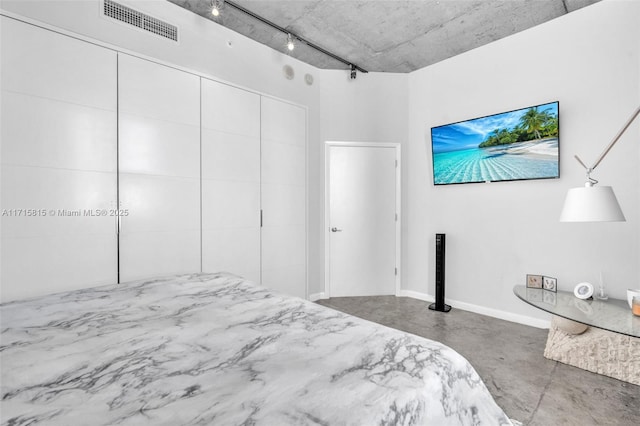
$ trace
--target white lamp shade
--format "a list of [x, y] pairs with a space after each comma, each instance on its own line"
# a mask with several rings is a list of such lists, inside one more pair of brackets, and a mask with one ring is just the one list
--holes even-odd
[[610, 186], [584, 186], [586, 187], [573, 188], [568, 191], [560, 218], [560, 222], [598, 222], [625, 221], [624, 215], [619, 205], [615, 194]]

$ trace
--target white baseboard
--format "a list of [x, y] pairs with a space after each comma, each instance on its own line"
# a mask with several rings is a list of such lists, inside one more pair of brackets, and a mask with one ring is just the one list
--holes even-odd
[[403, 290], [401, 289], [397, 295], [399, 297], [408, 297], [428, 302], [435, 302], [435, 298], [433, 296], [423, 293], [410, 290]]
[[453, 307], [464, 310], [492, 317], [533, 327], [544, 329], [550, 329], [550, 321], [504, 311], [463, 302], [451, 300], [446, 301]]
[[[455, 308], [488, 316], [537, 328], [548, 329], [550, 326], [550, 321], [504, 311], [449, 299], [446, 299], [445, 302]], [[435, 298], [429, 294], [408, 290], [400, 290], [398, 297], [409, 297], [420, 300], [430, 302], [434, 302]]]
[[[543, 329], [548, 329], [550, 326], [550, 321], [531, 317], [482, 306], [454, 300], [446, 299], [445, 302], [455, 308], [487, 316], [525, 325]], [[405, 290], [401, 289], [396, 296], [399, 297], [408, 297], [428, 302], [435, 302], [434, 296], [425, 293], [409, 290]], [[309, 294], [309, 300], [313, 302], [318, 300], [327, 298], [324, 292]]]
[[318, 301], [316, 300], [326, 299], [324, 291], [319, 293], [310, 294], [309, 296], [309, 300], [313, 302]]

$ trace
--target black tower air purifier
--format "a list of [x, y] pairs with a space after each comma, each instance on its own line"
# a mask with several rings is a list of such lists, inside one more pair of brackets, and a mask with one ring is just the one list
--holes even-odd
[[444, 304], [445, 298], [445, 234], [436, 234], [435, 245], [435, 284], [436, 288], [435, 295], [435, 302], [429, 306], [429, 309], [442, 312], [448, 312], [451, 310], [451, 306]]

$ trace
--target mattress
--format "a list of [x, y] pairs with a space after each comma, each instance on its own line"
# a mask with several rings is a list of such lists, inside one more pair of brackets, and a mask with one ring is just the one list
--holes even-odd
[[366, 321], [301, 299], [277, 293], [227, 273], [182, 275], [93, 288], [0, 304], [1, 335], [0, 352], [2, 398], [0, 406], [2, 424], [123, 425], [511, 425], [509, 419], [497, 405], [473, 367], [458, 353], [443, 344]]

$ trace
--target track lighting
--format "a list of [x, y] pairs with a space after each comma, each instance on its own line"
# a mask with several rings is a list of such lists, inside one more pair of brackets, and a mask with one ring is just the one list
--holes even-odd
[[293, 51], [295, 47], [295, 45], [291, 33], [288, 33], [287, 38], [287, 47], [289, 51]]
[[368, 71], [328, 51], [297, 34], [292, 33], [287, 29], [278, 25], [271, 21], [251, 11], [231, 0], [212, 0], [212, 7], [219, 2], [220, 4], [218, 11], [224, 3], [224, 6], [232, 8], [249, 16], [269, 26], [278, 31], [288, 35], [287, 49], [291, 51], [295, 49], [294, 39], [308, 47], [324, 54], [350, 67], [351, 79], [356, 79], [356, 70], [366, 74]]
[[224, 0], [212, 0], [211, 3], [212, 10], [211, 11], [212, 15], [216, 17], [219, 16], [221, 10], [224, 5]]

